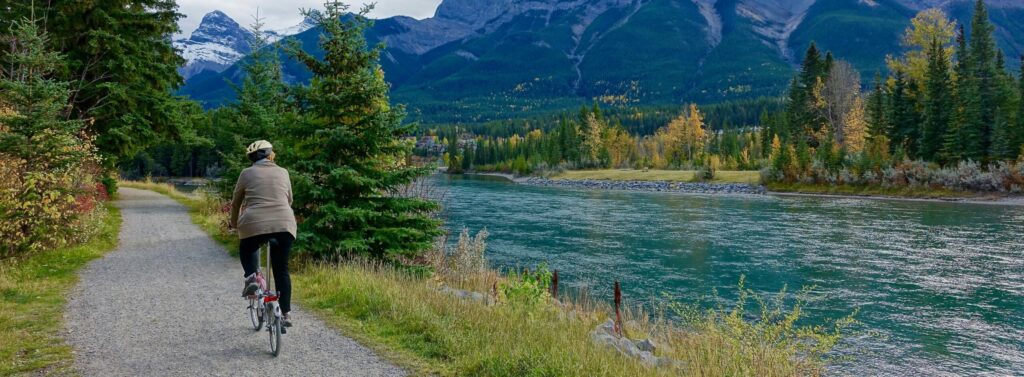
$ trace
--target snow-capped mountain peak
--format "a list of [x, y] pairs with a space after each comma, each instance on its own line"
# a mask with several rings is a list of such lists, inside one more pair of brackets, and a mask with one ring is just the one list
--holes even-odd
[[[173, 45], [181, 51], [182, 57], [186, 59], [186, 64], [180, 68], [180, 73], [186, 79], [206, 70], [221, 72], [246, 55], [251, 52], [250, 43], [253, 33], [247, 28], [242, 26], [228, 15], [220, 11], [215, 11], [205, 14], [200, 24], [189, 37], [175, 40]], [[315, 26], [311, 20], [307, 18], [297, 25], [279, 30], [269, 30], [264, 32], [265, 37], [272, 43], [286, 37], [300, 33]]]

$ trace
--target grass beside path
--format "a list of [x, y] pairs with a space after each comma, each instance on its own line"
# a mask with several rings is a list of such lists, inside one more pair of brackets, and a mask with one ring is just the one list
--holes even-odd
[[[451, 296], [439, 291], [440, 277], [426, 278], [391, 268], [353, 262], [334, 265], [321, 265], [296, 261], [292, 273], [297, 302], [346, 335], [373, 349], [389, 360], [408, 369], [415, 375], [466, 376], [713, 376], [736, 375], [777, 376], [814, 376], [822, 374], [825, 362], [818, 355], [808, 356], [805, 338], [797, 339], [795, 334], [809, 334], [830, 345], [840, 339], [817, 330], [793, 327], [794, 322], [775, 320], [748, 325], [742, 311], [698, 315], [700, 319], [683, 328], [626, 313], [626, 333], [636, 340], [655, 333], [660, 334], [658, 355], [682, 361], [687, 365], [683, 371], [667, 368], [649, 368], [608, 348], [592, 343], [589, 332], [607, 317], [607, 310], [595, 310], [592, 302], [571, 312], [542, 299], [534, 304], [507, 303], [488, 305]], [[236, 249], [237, 240], [221, 226], [224, 215], [218, 200], [179, 193], [170, 184], [126, 183], [121, 186], [149, 189], [166, 194], [187, 206], [195, 222], [230, 250]], [[782, 314], [799, 318], [799, 308]], [[630, 325], [629, 318], [637, 318], [639, 325]], [[482, 292], [480, 287], [463, 287]]]
[[[560, 173], [551, 177], [552, 179], [581, 180], [642, 181], [694, 182], [696, 172], [680, 170], [650, 170], [646, 171], [625, 169], [604, 169], [602, 170], [571, 170]], [[736, 183], [756, 185], [760, 183], [760, 173], [756, 171], [717, 171], [713, 183]]]
[[77, 272], [89, 262], [116, 248], [121, 221], [120, 213], [112, 203], [106, 203], [102, 227], [98, 236], [88, 243], [75, 247], [55, 249], [0, 261], [0, 375], [28, 374], [37, 375], [73, 375], [71, 347], [62, 339], [63, 323], [63, 312], [68, 292], [74, 287], [78, 279]]

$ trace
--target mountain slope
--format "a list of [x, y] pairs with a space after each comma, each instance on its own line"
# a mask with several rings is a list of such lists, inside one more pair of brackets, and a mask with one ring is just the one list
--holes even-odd
[[[687, 101], [708, 102], [782, 94], [803, 51], [813, 41], [839, 58], [848, 60], [866, 76], [885, 69], [884, 55], [900, 53], [899, 36], [917, 11], [932, 6], [941, 6], [960, 22], [968, 21], [972, 5], [970, 0], [444, 0], [434, 17], [420, 21], [403, 16], [379, 20], [367, 34], [368, 40], [387, 44], [381, 61], [397, 101], [409, 104], [414, 119], [425, 121], [476, 121], [521, 116], [528, 113], [556, 110], [596, 100], [614, 104], [669, 104]], [[1024, 3], [1000, 0], [990, 10], [1000, 44], [1009, 57], [1018, 55], [1024, 45]], [[237, 65], [219, 73], [206, 73], [190, 78], [182, 92], [213, 106], [229, 101], [232, 95], [225, 82], [240, 79]], [[310, 77], [296, 63], [284, 59], [286, 78], [299, 83]], [[318, 31], [314, 29], [295, 36], [315, 52]]]

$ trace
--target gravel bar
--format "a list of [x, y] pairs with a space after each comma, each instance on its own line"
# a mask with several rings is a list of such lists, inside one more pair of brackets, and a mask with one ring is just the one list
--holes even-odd
[[[282, 354], [275, 358], [270, 354], [267, 331], [253, 331], [249, 320], [245, 301], [241, 298], [242, 272], [239, 262], [193, 223], [185, 207], [166, 197], [153, 192], [121, 188], [118, 202], [123, 218], [119, 247], [100, 260], [94, 261], [80, 272], [80, 282], [71, 295], [65, 313], [68, 341], [73, 347], [76, 370], [84, 376], [404, 376], [407, 372], [383, 360], [372, 351], [339, 334], [300, 308], [294, 308], [295, 324], [283, 338]], [[297, 297], [303, 294], [300, 286], [295, 288]]]
[[693, 183], [658, 181], [622, 181], [600, 180], [575, 180], [551, 179], [540, 177], [531, 177], [517, 182], [529, 185], [538, 186], [609, 190], [639, 191], [650, 192], [670, 192], [704, 194], [762, 195], [767, 193], [765, 187], [758, 185], [723, 183]]

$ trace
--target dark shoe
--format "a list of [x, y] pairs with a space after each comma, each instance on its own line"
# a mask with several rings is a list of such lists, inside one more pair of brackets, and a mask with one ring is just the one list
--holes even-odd
[[259, 288], [259, 286], [256, 281], [256, 276], [257, 275], [253, 274], [246, 278], [245, 287], [242, 294], [242, 297], [248, 297], [254, 295]]
[[289, 314], [287, 314], [283, 316], [282, 320], [283, 322], [282, 323], [284, 327], [292, 327], [292, 324], [291, 319]]

